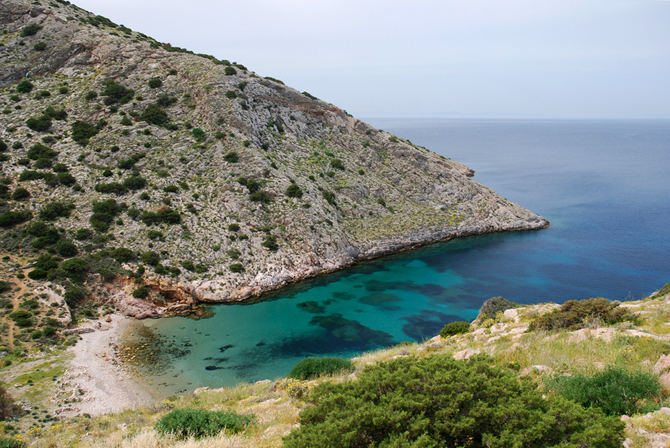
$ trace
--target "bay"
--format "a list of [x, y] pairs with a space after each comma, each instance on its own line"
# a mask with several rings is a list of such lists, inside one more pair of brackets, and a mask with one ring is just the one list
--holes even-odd
[[217, 387], [287, 375], [294, 363], [307, 356], [352, 356], [364, 351], [432, 337], [449, 321], [474, 319], [482, 302], [497, 295], [521, 303], [557, 302], [603, 296], [615, 300], [641, 299], [670, 281], [670, 177], [670, 121], [459, 120], [455, 119], [371, 119], [365, 121], [475, 169], [475, 180], [494, 189], [497, 193], [549, 219], [552, 227], [539, 231], [486, 235], [447, 242], [360, 264], [347, 270], [309, 280], [264, 297], [257, 303], [213, 306], [214, 317], [196, 321], [184, 317], [137, 323], [149, 327], [156, 335], [186, 347], [188, 353], [173, 357], [165, 369], [145, 376], [160, 397], [204, 386]]

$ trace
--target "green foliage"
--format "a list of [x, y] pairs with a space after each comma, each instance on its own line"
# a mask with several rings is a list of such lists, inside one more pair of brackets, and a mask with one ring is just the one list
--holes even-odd
[[155, 266], [159, 264], [160, 260], [160, 257], [158, 253], [154, 251], [147, 251], [142, 254], [140, 258], [142, 262], [151, 266]]
[[340, 170], [344, 170], [345, 168], [343, 161], [340, 159], [331, 159], [330, 164], [332, 167]]
[[482, 306], [479, 311], [480, 318], [494, 318], [499, 313], [506, 311], [508, 309], [512, 309], [517, 308], [521, 305], [498, 296], [499, 297], [493, 297], [484, 302]]
[[60, 256], [65, 257], [72, 257], [78, 254], [78, 250], [75, 244], [69, 240], [61, 239], [56, 245], [56, 251]]
[[619, 307], [619, 303], [611, 302], [603, 297], [578, 301], [572, 300], [565, 302], [560, 308], [539, 317], [530, 323], [530, 330], [545, 330], [549, 331], [553, 330], [566, 329], [572, 331], [584, 328], [594, 323], [611, 324], [625, 321], [638, 322], [637, 316], [625, 308]]
[[237, 92], [236, 92], [232, 90], [228, 90], [225, 94], [227, 98], [232, 99], [238, 98], [237, 97]]
[[74, 286], [67, 288], [64, 294], [64, 298], [69, 307], [73, 308], [75, 307], [86, 299], [86, 291], [79, 287]]
[[227, 66], [224, 70], [225, 75], [232, 76], [230, 75], [235, 75], [237, 72], [233, 67], [229, 66]]
[[86, 101], [90, 101], [96, 99], [98, 96], [97, 92], [93, 91], [88, 91], [85, 96]]
[[105, 97], [105, 104], [109, 105], [117, 103], [120, 104], [125, 104], [131, 101], [134, 95], [134, 91], [114, 81], [110, 80], [105, 83], [104, 86], [105, 87], [101, 95]]
[[382, 198], [378, 198], [376, 202], [383, 207], [386, 207], [386, 203], [384, 199]]
[[8, 145], [0, 138], [0, 153], [3, 152], [4, 152], [8, 149]]
[[296, 198], [301, 198], [303, 194], [303, 192], [301, 188], [296, 184], [291, 184], [287, 189], [285, 194], [289, 197]]
[[130, 190], [140, 190], [145, 188], [147, 184], [147, 180], [139, 176], [132, 176], [127, 178], [123, 182], [123, 186]]
[[23, 37], [33, 36], [34, 35], [42, 29], [42, 26], [35, 24], [31, 24], [26, 26], [21, 30], [20, 36]]
[[261, 244], [264, 248], [265, 247], [271, 251], [276, 251], [280, 248], [277, 242], [277, 237], [274, 235], [267, 235], [265, 239]]
[[238, 263], [234, 263], [230, 265], [229, 268], [233, 273], [240, 273], [244, 271], [244, 268], [242, 264]]
[[33, 145], [27, 153], [27, 157], [32, 160], [36, 160], [45, 158], [50, 159], [54, 158], [60, 153], [40, 143], [35, 143], [37, 144]]
[[47, 46], [46, 43], [42, 42], [37, 42], [33, 47], [35, 51], [43, 51], [45, 50]]
[[130, 249], [124, 247], [115, 249], [110, 252], [110, 256], [119, 263], [129, 262], [131, 261], [135, 261], [137, 258], [136, 254]]
[[207, 135], [202, 129], [198, 128], [194, 128], [191, 132], [194, 137], [195, 137], [196, 141], [201, 143], [205, 141], [207, 139]]
[[32, 91], [34, 87], [34, 86], [30, 81], [26, 80], [22, 80], [21, 82], [17, 84], [16, 91], [20, 93], [28, 93]]
[[76, 178], [69, 173], [64, 173], [62, 172], [57, 174], [57, 177], [60, 184], [67, 186], [71, 186], [75, 184], [76, 184]]
[[123, 210], [123, 206], [119, 204], [114, 199], [110, 199], [100, 202], [93, 202], [93, 215], [88, 219], [94, 229], [99, 232], [106, 232], [115, 219]]
[[149, 104], [141, 114], [140, 113], [139, 119], [148, 123], [159, 126], [163, 126], [167, 125], [170, 121], [168, 114], [159, 106], [155, 104]]
[[580, 404], [586, 408], [599, 407], [605, 414], [613, 416], [630, 415], [649, 412], [655, 407], [649, 400], [658, 399], [661, 387], [657, 376], [647, 373], [631, 373], [621, 368], [610, 366], [603, 371], [589, 377], [581, 374], [577, 374], [570, 376], [558, 376], [553, 379], [552, 384], [564, 397]]
[[44, 132], [48, 130], [51, 126], [52, 122], [51, 118], [45, 115], [42, 115], [38, 117], [31, 117], [26, 121], [26, 125], [32, 130], [36, 132]]
[[440, 332], [440, 335], [443, 339], [453, 335], [467, 333], [470, 329], [470, 323], [465, 321], [455, 321], [445, 325]]
[[27, 210], [23, 210], [19, 211], [9, 211], [5, 212], [0, 215], [0, 227], [11, 227], [15, 225], [20, 224], [29, 220], [32, 219], [32, 213]]
[[355, 366], [351, 360], [334, 357], [324, 357], [318, 358], [314, 357], [310, 357], [297, 362], [287, 377], [302, 380], [309, 380], [321, 377], [320, 376], [346, 373], [350, 373], [355, 370]]
[[0, 448], [24, 448], [26, 444], [22, 441], [15, 438], [11, 438], [7, 439], [3, 438], [0, 438]]
[[11, 290], [12, 288], [12, 284], [6, 281], [0, 281], [0, 294], [4, 293]]
[[493, 360], [485, 356], [477, 356], [465, 361], [457, 361], [447, 354], [420, 359], [403, 358], [367, 367], [357, 380], [343, 383], [324, 383], [317, 386], [309, 400], [315, 405], [302, 410], [300, 428], [283, 439], [286, 448], [309, 447], [352, 447], [363, 446], [398, 447], [455, 447], [496, 448], [519, 447], [533, 448], [550, 447], [613, 447], [621, 445], [625, 425], [617, 419], [605, 416], [598, 410], [584, 408], [559, 396], [542, 397], [542, 392], [528, 379], [519, 380], [514, 371], [493, 365]]
[[151, 78], [148, 82], [148, 86], [151, 88], [156, 88], [161, 87], [163, 83], [162, 82], [160, 78]]
[[177, 186], [173, 185], [169, 185], [163, 188], [163, 190], [164, 192], [169, 193], [175, 193], [179, 192], [179, 188]]
[[[66, 120], [67, 116], [68, 116], [67, 112], [64, 108], [56, 109], [52, 106], [48, 106], [43, 112], [43, 115], [53, 119], [61, 121]], [[48, 138], [44, 137], [43, 141]]]
[[267, 192], [263, 190], [259, 190], [250, 194], [249, 199], [254, 202], [269, 203], [272, 201], [272, 196]]
[[118, 196], [126, 194], [128, 190], [125, 186], [121, 184], [116, 182], [106, 183], [96, 184], [94, 188], [96, 192], [108, 194], [115, 194]]
[[172, 434], [181, 440], [190, 437], [197, 439], [216, 435], [225, 430], [234, 433], [240, 432], [253, 423], [253, 417], [226, 411], [211, 411], [200, 409], [176, 409], [166, 415], [156, 424], [155, 428], [157, 432], [163, 435]]
[[75, 239], [79, 241], [88, 240], [93, 237], [93, 231], [89, 229], [83, 228], [79, 228], [75, 234]]
[[44, 208], [39, 214], [39, 218], [44, 221], [53, 221], [61, 217], [69, 217], [71, 210], [75, 208], [74, 204], [68, 204], [61, 202], [52, 202], [47, 204]]
[[167, 207], [163, 207], [156, 212], [151, 212], [143, 211], [139, 219], [148, 226], [156, 224], [164, 223], [169, 224], [177, 224], [181, 223], [181, 218], [180, 214], [176, 211]]
[[194, 263], [190, 260], [185, 260], [181, 262], [182, 267], [192, 272], [196, 271], [195, 270], [195, 266]]
[[100, 131], [99, 127], [95, 126], [83, 121], [76, 121], [72, 126], [72, 131], [71, 136], [73, 140], [82, 146], [86, 146], [91, 138], [95, 136]]
[[170, 97], [166, 94], [163, 94], [157, 99], [156, 104], [157, 105], [164, 108], [165, 107], [169, 107], [176, 103], [178, 98], [174, 97]]
[[135, 289], [132, 294], [135, 298], [145, 299], [149, 295], [149, 291], [147, 287], [143, 285]]
[[233, 163], [237, 163], [239, 160], [239, 156], [237, 152], [235, 151], [230, 151], [224, 155], [224, 159], [226, 162]]
[[333, 206], [336, 206], [335, 195], [333, 192], [327, 190], [323, 190], [322, 193], [323, 198], [330, 204]]

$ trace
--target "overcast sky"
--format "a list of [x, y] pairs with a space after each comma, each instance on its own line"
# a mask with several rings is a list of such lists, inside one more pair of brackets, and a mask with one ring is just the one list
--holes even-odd
[[164, 42], [244, 64], [261, 76], [272, 76], [301, 91], [306, 91], [338, 106], [359, 117], [390, 116], [443, 116], [489, 114], [576, 118], [670, 117], [670, 1], [634, 0], [330, 0], [74, 0], [77, 5]]

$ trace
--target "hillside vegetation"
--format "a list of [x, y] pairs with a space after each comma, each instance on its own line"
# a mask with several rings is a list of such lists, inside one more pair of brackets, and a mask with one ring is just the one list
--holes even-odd
[[[326, 358], [323, 362], [301, 362], [296, 372], [315, 372], [304, 379], [286, 378], [214, 390], [198, 389], [192, 394], [171, 397], [151, 407], [93, 418], [86, 416], [42, 422], [38, 406], [17, 421], [1, 423], [7, 436], [33, 447], [87, 446], [130, 447], [171, 447], [372, 446], [432, 446], [453, 443], [469, 446], [513, 446], [518, 442], [530, 447], [573, 446], [629, 447], [666, 446], [670, 441], [670, 408], [666, 407], [670, 388], [670, 296], [666, 286], [665, 294], [658, 293], [640, 301], [620, 304], [597, 298], [563, 305], [545, 304], [508, 308], [493, 316], [482, 313], [467, 332], [367, 353], [353, 359], [353, 373], [344, 362]], [[578, 309], [583, 325], [578, 329], [529, 330], [550, 316]], [[601, 314], [591, 312], [606, 303], [609, 313], [623, 318], [608, 324]], [[36, 380], [33, 387], [42, 387]]]

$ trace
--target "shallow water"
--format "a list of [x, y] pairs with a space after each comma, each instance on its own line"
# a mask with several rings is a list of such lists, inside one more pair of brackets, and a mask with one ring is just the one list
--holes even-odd
[[480, 236], [439, 244], [365, 263], [346, 270], [307, 281], [266, 297], [260, 303], [215, 306], [213, 318], [196, 321], [184, 317], [138, 323], [149, 326], [159, 335], [189, 346], [187, 355], [171, 358], [170, 367], [147, 377], [161, 396], [202, 386], [218, 387], [286, 375], [296, 361], [310, 355], [352, 356], [359, 352], [435, 336], [446, 322], [473, 319], [484, 300], [499, 295], [519, 303], [556, 302], [600, 296], [623, 300], [643, 297], [670, 281], [670, 210], [667, 199], [670, 195], [670, 121], [529, 121], [427, 120], [371, 120], [372, 124], [467, 165], [476, 171], [475, 179], [513, 201], [546, 217], [553, 225], [545, 230]]

